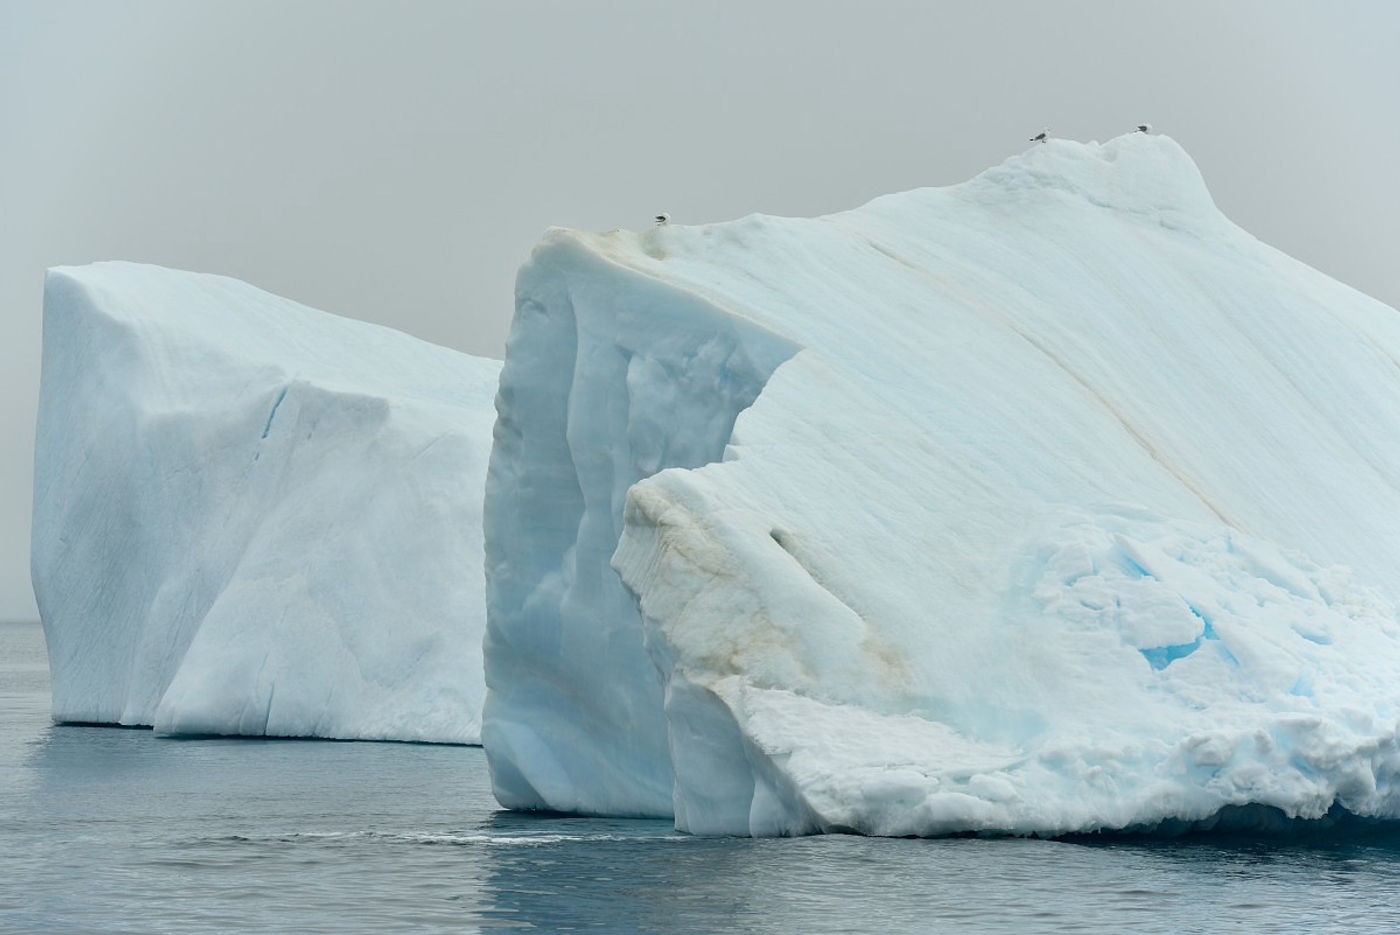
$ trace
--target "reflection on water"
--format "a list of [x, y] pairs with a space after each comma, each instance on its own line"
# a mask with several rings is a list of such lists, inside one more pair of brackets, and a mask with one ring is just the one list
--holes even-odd
[[1249, 838], [1030, 840], [886, 840], [839, 836], [793, 840], [704, 839], [677, 835], [669, 823], [501, 813], [490, 798], [483, 754], [476, 748], [274, 740], [161, 740], [148, 731], [50, 726], [42, 644], [37, 626], [0, 627], [0, 932], [465, 932], [516, 929], [541, 931], [807, 933], [864, 931], [1009, 933], [1106, 931], [1393, 932], [1400, 921], [1393, 894], [1400, 883], [1400, 852], [1389, 834], [1295, 844]]

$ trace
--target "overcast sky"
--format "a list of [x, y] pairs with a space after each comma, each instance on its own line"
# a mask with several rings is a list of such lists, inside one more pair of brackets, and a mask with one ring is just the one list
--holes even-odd
[[235, 276], [316, 307], [398, 328], [475, 354], [502, 355], [516, 269], [546, 226], [643, 227], [661, 209], [687, 224], [757, 212], [806, 216], [852, 207], [884, 192], [960, 181], [1020, 150], [1042, 125], [1063, 137], [1104, 140], [1146, 120], [1177, 139], [1195, 156], [1221, 208], [1260, 238], [1393, 305], [1400, 304], [1400, 2], [927, 2], [545, 3], [185, 2], [89, 3], [0, 0], [0, 400], [0, 619], [36, 617], [27, 571], [33, 436], [39, 376], [42, 269], [115, 257]]

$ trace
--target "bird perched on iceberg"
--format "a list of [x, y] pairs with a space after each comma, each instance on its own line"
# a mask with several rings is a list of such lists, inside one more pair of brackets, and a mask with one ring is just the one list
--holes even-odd
[[657, 226], [663, 226], [669, 223], [670, 217], [669, 213], [663, 212], [655, 216], [655, 222]]
[[1149, 134], [1152, 132], [1152, 125], [1145, 123], [1136, 126], [1135, 131], [1140, 133]]
[[1030, 142], [1037, 142], [1044, 143], [1048, 138], [1048, 127], [1043, 129], [1038, 134], [1030, 138]]

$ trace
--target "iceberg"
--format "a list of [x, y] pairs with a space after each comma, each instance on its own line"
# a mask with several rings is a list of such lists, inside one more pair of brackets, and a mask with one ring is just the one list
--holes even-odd
[[1101, 830], [1205, 827], [1243, 807], [1306, 820], [1334, 813], [1400, 818], [1400, 623], [1400, 315], [1249, 236], [1218, 212], [1194, 162], [1171, 138], [1135, 134], [1100, 144], [1050, 140], [960, 185], [882, 197], [856, 210], [810, 220], [755, 216], [728, 223], [603, 233], [551, 230], [518, 275], [516, 312], [501, 381], [484, 516], [488, 614], [483, 737], [497, 797], [507, 808], [668, 817], [695, 834], [1060, 834]]
[[149, 726], [168, 734], [224, 734], [478, 743], [484, 685], [480, 645], [484, 622], [481, 510], [499, 363], [438, 347], [401, 333], [310, 309], [235, 280], [127, 262], [51, 269], [45, 287], [41, 397], [37, 429], [32, 574], [50, 655], [55, 720]]

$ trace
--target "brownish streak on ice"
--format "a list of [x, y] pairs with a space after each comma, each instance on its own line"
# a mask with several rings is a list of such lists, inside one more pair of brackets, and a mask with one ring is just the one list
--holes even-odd
[[1007, 328], [1046, 357], [1103, 406], [1138, 445], [1159, 465], [1195, 496], [1222, 523], [1237, 529], [1243, 528], [1227, 518], [1192, 480], [1183, 474], [1141, 433], [1131, 423], [1109, 400], [1050, 349], [1010, 322], [1006, 322]]
[[980, 308], [992, 319], [999, 322], [1044, 356], [1069, 377], [1109, 412], [1122, 428], [1151, 458], [1203, 504], [1223, 524], [1238, 529], [1245, 529], [1229, 519], [1210, 500], [1195, 482], [1183, 474], [1100, 392], [1047, 346], [1027, 333], [995, 309], [956, 288], [950, 283], [926, 269], [911, 262], [866, 236], [865, 241], [878, 252], [925, 278], [933, 280], [944, 290], [964, 302]]

